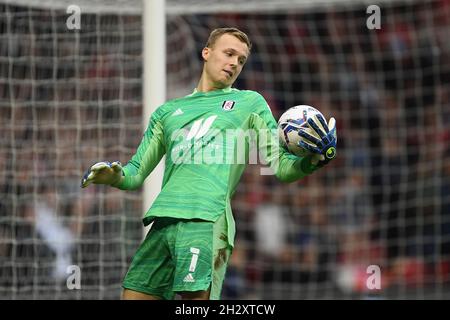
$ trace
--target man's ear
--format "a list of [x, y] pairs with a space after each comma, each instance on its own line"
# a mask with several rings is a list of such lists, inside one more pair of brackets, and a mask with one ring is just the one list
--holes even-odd
[[202, 51], [202, 57], [205, 63], [208, 60], [210, 52], [211, 49], [207, 47], [204, 47]]

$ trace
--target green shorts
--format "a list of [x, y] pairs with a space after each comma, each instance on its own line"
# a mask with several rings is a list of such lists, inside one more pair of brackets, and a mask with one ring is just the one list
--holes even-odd
[[152, 295], [165, 299], [173, 299], [176, 293], [186, 291], [201, 291], [210, 289], [210, 300], [219, 300], [228, 262], [232, 249], [227, 240], [227, 229], [225, 215], [223, 215], [215, 222], [200, 220], [183, 220], [166, 217], [157, 217], [145, 239], [136, 252], [123, 282], [124, 288]]

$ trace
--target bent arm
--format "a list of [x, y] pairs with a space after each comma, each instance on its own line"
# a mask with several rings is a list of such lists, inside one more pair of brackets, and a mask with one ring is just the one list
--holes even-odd
[[287, 182], [292, 182], [300, 179], [310, 174], [319, 168], [312, 164], [310, 157], [298, 157], [288, 152], [279, 142], [277, 124], [267, 103], [261, 95], [257, 95], [255, 102], [257, 111], [252, 114], [252, 127], [258, 131], [258, 149], [261, 155], [274, 172], [276, 176], [280, 181]]
[[[305, 158], [296, 156], [288, 152], [279, 142], [276, 124], [269, 123], [258, 114], [254, 114], [253, 124], [255, 129], [258, 131], [258, 149], [261, 155], [273, 171], [276, 176], [280, 181], [287, 182], [292, 182], [300, 179], [310, 174], [318, 168], [311, 163], [311, 159], [308, 157]], [[275, 121], [272, 115], [270, 115], [274, 123]]]

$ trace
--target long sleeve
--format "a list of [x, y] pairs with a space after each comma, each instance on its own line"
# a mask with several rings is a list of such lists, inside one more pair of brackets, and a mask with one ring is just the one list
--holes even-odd
[[318, 168], [311, 163], [309, 158], [298, 157], [289, 153], [279, 142], [277, 124], [267, 103], [263, 97], [258, 94], [255, 99], [256, 111], [252, 115], [252, 122], [251, 127], [258, 132], [258, 149], [261, 155], [266, 162], [272, 169], [279, 180], [285, 182], [292, 182], [302, 178], [310, 174]]
[[124, 190], [133, 190], [139, 188], [147, 177], [157, 165], [165, 153], [166, 152], [164, 144], [163, 128], [161, 122], [157, 109], [152, 115], [147, 129], [146, 130], [138, 148], [136, 152], [131, 159], [123, 169], [124, 174], [124, 178], [120, 184], [115, 187]]

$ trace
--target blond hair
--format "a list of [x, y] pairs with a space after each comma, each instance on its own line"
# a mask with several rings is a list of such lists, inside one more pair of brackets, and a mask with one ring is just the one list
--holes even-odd
[[229, 34], [234, 36], [242, 42], [246, 44], [248, 48], [249, 53], [250, 52], [252, 45], [252, 44], [249, 38], [245, 33], [238, 29], [233, 27], [227, 27], [225, 28], [218, 28], [213, 30], [210, 34], [206, 44], [205, 47], [212, 48], [216, 42], [221, 36], [225, 34]]

